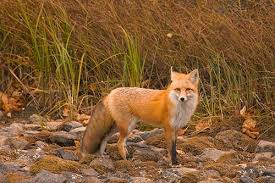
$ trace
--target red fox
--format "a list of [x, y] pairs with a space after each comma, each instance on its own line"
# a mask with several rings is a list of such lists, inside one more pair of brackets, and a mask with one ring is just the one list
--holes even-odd
[[199, 74], [197, 69], [187, 74], [179, 73], [172, 70], [171, 67], [171, 83], [166, 90], [159, 90], [131, 87], [122, 87], [112, 90], [103, 100], [98, 103], [91, 113], [91, 117], [83, 136], [81, 147], [82, 156], [85, 156], [89, 153], [95, 153], [100, 147], [100, 153], [103, 153], [105, 149], [108, 137], [115, 132], [111, 129], [117, 128], [120, 134], [118, 142], [118, 149], [119, 153], [123, 159], [126, 159], [127, 152], [126, 145], [126, 139], [128, 134], [135, 128], [135, 124], [139, 121], [153, 125], [160, 126], [164, 128], [168, 152], [168, 156], [173, 165], [177, 164], [176, 151], [176, 145], [177, 133], [179, 129], [187, 124], [194, 112], [197, 106], [199, 97], [198, 91], [199, 79]]

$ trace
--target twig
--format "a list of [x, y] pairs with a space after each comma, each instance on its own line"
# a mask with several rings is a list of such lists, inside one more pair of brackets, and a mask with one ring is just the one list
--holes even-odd
[[28, 88], [23, 84], [23, 83], [16, 75], [9, 67], [8, 69], [9, 71], [17, 81], [21, 84], [23, 88], [33, 99], [33, 100], [38, 107], [38, 104], [35, 98]]

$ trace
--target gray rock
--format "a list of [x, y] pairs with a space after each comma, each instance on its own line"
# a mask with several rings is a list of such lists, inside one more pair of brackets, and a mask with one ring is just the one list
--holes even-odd
[[15, 162], [11, 162], [1, 163], [0, 161], [0, 173], [6, 173], [20, 171], [22, 169], [22, 165]]
[[36, 135], [40, 133], [40, 131], [32, 130], [26, 130], [23, 135], [26, 136], [31, 136]]
[[60, 128], [61, 130], [69, 132], [70, 131], [76, 128], [82, 127], [84, 126], [80, 123], [76, 121], [69, 121], [71, 122], [67, 122], [63, 124], [62, 125]]
[[7, 139], [9, 139], [5, 136], [0, 136], [0, 146], [7, 145]]
[[8, 145], [2, 145], [4, 146], [0, 146], [0, 149], [2, 153], [3, 153], [3, 152], [7, 154], [11, 154], [12, 150], [10, 146]]
[[40, 124], [40, 125], [44, 124], [47, 120], [43, 117], [37, 114], [32, 114], [29, 118], [30, 122], [34, 123], [35, 124]]
[[208, 178], [206, 179], [210, 178], [214, 178], [212, 179], [219, 178], [220, 177], [220, 173], [216, 170], [208, 169], [210, 170], [206, 170], [201, 173], [201, 174], [203, 178]]
[[84, 132], [86, 129], [86, 127], [82, 126], [84, 127], [79, 127], [71, 130], [69, 133], [76, 136], [79, 140], [80, 139], [83, 137]]
[[77, 139], [75, 135], [70, 134], [64, 131], [61, 131], [53, 133], [50, 137], [50, 141], [53, 143], [55, 143], [61, 146], [74, 146], [75, 144], [74, 140], [76, 140]]
[[12, 123], [9, 127], [3, 128], [3, 131], [8, 133], [6, 133], [7, 135], [7, 137], [17, 136], [22, 134], [24, 132], [23, 125], [24, 124], [18, 123]]
[[235, 151], [222, 151], [215, 148], [206, 148], [205, 150], [204, 148], [202, 155], [201, 153], [200, 158], [204, 159], [205, 160], [209, 159], [215, 161], [216, 161], [222, 156], [226, 154], [229, 154]]
[[204, 180], [197, 182], [200, 183], [224, 183], [222, 181], [214, 179], [207, 179], [209, 180]]
[[150, 131], [146, 131], [139, 134], [142, 139], [145, 140], [149, 138], [150, 137], [161, 134], [165, 131], [162, 130], [164, 129], [156, 128]]
[[152, 150], [149, 148], [137, 148], [135, 152], [133, 154], [133, 158], [134, 160], [149, 161], [153, 161], [157, 162], [161, 156], [160, 153], [157, 152]]
[[131, 142], [136, 143], [143, 141], [143, 140], [140, 135], [136, 134], [134, 134], [130, 135], [127, 139], [127, 142]]
[[255, 182], [268, 183], [274, 183], [275, 181], [275, 175], [273, 176], [266, 176], [257, 178], [257, 181]]
[[34, 177], [24, 182], [25, 183], [64, 183], [68, 180], [67, 179], [64, 175], [56, 174], [50, 172], [45, 170], [43, 170], [40, 172]]
[[132, 183], [154, 183], [151, 179], [144, 177], [132, 177]]
[[75, 153], [71, 151], [69, 151], [65, 150], [61, 148], [56, 150], [57, 156], [61, 157], [62, 159], [75, 161], [79, 161], [79, 157], [75, 155]]
[[92, 161], [91, 160], [90, 167], [91, 167], [95, 169], [96, 171], [101, 173], [103, 172], [105, 173], [109, 171], [113, 171], [115, 169], [112, 160], [106, 157], [99, 157], [101, 158], [97, 158]]
[[162, 177], [171, 181], [171, 182], [175, 182], [180, 179], [181, 176], [176, 173], [169, 170], [166, 170], [162, 172]]
[[169, 182], [165, 180], [161, 179], [154, 182], [159, 183], [167, 183], [174, 182], [170, 180]]
[[37, 160], [43, 155], [46, 153], [40, 148], [36, 148], [38, 149], [21, 150], [18, 150], [19, 158], [16, 160], [26, 165], [29, 165]]
[[85, 176], [96, 176], [94, 177], [98, 176], [98, 173], [92, 168], [88, 168], [90, 169], [82, 169], [82, 174]]
[[128, 183], [129, 181], [128, 180], [124, 178], [115, 177], [111, 177], [109, 178], [108, 178], [107, 182], [110, 183]]
[[39, 124], [24, 124], [24, 128], [28, 130], [36, 130], [34, 131], [38, 130], [41, 130], [41, 125]]
[[262, 152], [260, 153], [256, 153], [255, 157], [254, 157], [253, 161], [258, 161], [262, 159], [266, 159], [267, 157], [267, 159], [272, 158], [273, 153], [271, 152]]
[[87, 177], [85, 181], [85, 183], [103, 183], [101, 180], [95, 177]]
[[275, 154], [275, 142], [266, 141], [264, 140], [260, 140], [258, 144], [257, 143], [256, 152], [273, 152], [271, 153]]
[[184, 167], [181, 167], [177, 168], [172, 168], [168, 170], [170, 171], [177, 174], [177, 175], [181, 176], [181, 177], [186, 175], [187, 174], [197, 172], [199, 171], [196, 169]]
[[248, 176], [241, 176], [240, 178], [240, 182], [243, 183], [254, 183], [255, 181], [251, 178]]
[[13, 148], [18, 150], [19, 149], [23, 150], [23, 149], [27, 148], [30, 144], [29, 142], [22, 138], [16, 137], [12, 138], [11, 137], [8, 141], [10, 146]]
[[263, 167], [259, 168], [260, 177], [261, 176], [271, 176], [275, 178], [275, 167], [274, 166], [272, 167]]
[[84, 132], [86, 129], [86, 127], [82, 126], [84, 127], [82, 127], [75, 128], [69, 131], [71, 132], [69, 133], [78, 135], [83, 133], [84, 133]]
[[84, 177], [81, 175], [76, 173], [70, 172], [62, 172], [62, 173], [67, 179], [66, 183], [83, 183], [84, 181]]
[[[243, 181], [245, 183], [251, 179], [253, 180], [254, 179], [257, 177], [259, 177], [262, 172], [260, 171], [255, 167], [246, 167], [240, 170], [242, 171], [240, 171], [241, 177], [241, 182]], [[243, 176], [243, 180], [242, 178]]]
[[59, 130], [62, 125], [62, 122], [52, 121], [50, 122], [46, 122], [46, 128], [50, 131], [55, 131]]
[[215, 144], [221, 148], [231, 149], [244, 151], [253, 152], [254, 152], [256, 146], [256, 142], [255, 140], [250, 138], [242, 133], [235, 130], [227, 130], [218, 133], [215, 138]]
[[42, 141], [36, 141], [35, 144], [37, 147], [42, 149], [48, 146], [48, 144]]

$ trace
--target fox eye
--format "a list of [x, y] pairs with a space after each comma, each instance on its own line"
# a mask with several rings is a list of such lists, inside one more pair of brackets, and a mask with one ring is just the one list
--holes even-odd
[[189, 92], [194, 91], [190, 88], [187, 88], [186, 91]]
[[180, 92], [182, 90], [179, 88], [175, 88], [175, 91]]

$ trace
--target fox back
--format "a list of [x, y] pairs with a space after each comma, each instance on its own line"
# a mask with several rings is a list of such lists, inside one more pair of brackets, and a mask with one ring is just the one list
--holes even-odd
[[174, 72], [171, 73], [171, 78], [172, 82], [166, 90], [157, 90], [133, 87], [124, 87], [118, 88], [114, 90], [108, 95], [108, 99], [107, 104], [113, 118], [117, 121], [132, 121], [133, 123], [138, 120], [159, 126], [165, 123], [169, 122], [169, 124], [175, 128], [180, 128], [186, 125], [189, 120], [194, 112], [198, 103], [198, 74], [196, 70], [188, 74], [185, 74]]

